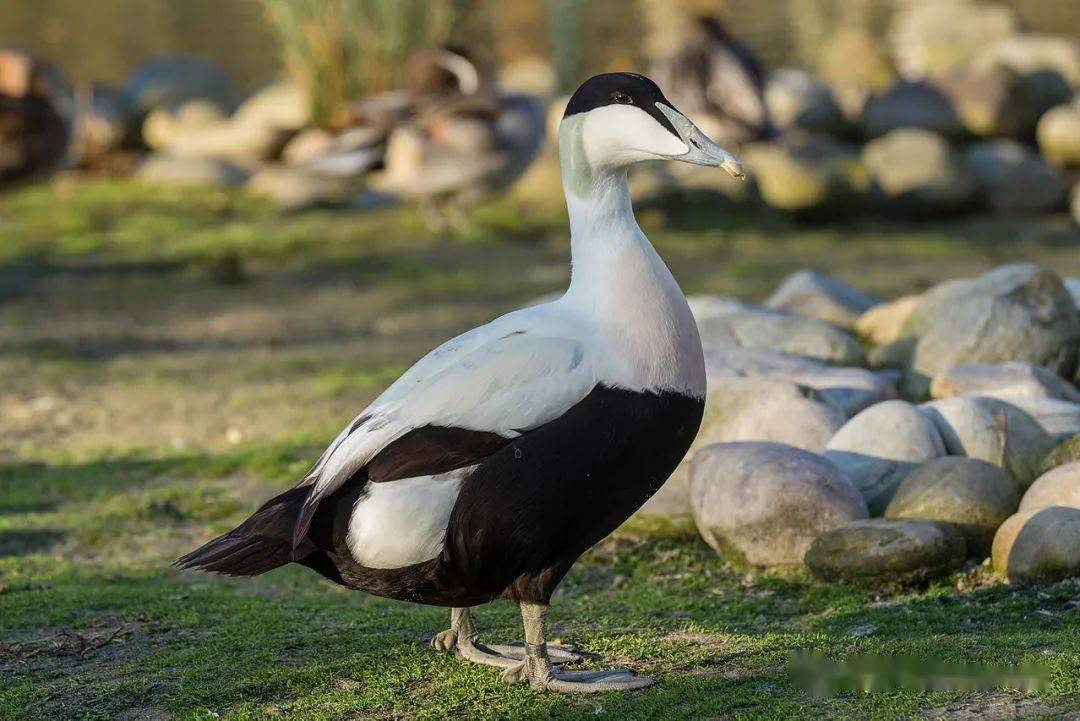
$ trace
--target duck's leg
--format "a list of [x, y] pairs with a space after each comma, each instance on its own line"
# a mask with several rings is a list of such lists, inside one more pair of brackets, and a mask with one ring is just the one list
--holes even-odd
[[652, 680], [635, 676], [632, 671], [624, 669], [601, 671], [568, 671], [557, 668], [552, 663], [549, 649], [545, 643], [547, 606], [543, 604], [520, 603], [525, 633], [525, 657], [522, 662], [506, 669], [501, 675], [501, 680], [508, 683], [528, 682], [533, 689], [566, 692], [598, 692], [636, 689], [653, 684]]
[[[431, 645], [434, 649], [444, 651], [455, 650], [458, 656], [471, 662], [505, 668], [520, 665], [526, 657], [526, 646], [521, 644], [493, 645], [489, 646], [478, 642], [478, 635], [473, 624], [470, 608], [451, 608], [451, 627], [439, 633], [431, 640]], [[568, 648], [560, 646], [552, 649], [550, 663], [559, 664], [580, 660], [581, 657]]]

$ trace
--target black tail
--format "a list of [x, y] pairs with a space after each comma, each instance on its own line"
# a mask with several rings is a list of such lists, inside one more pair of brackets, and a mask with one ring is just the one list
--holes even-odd
[[[194, 568], [232, 575], [258, 575], [284, 565], [294, 560], [292, 541], [295, 523], [305, 500], [310, 490], [310, 486], [297, 486], [273, 498], [235, 529], [208, 542], [194, 551], [174, 561], [173, 566], [182, 569]], [[305, 541], [298, 550], [297, 557], [312, 549], [302, 548], [310, 541]]]

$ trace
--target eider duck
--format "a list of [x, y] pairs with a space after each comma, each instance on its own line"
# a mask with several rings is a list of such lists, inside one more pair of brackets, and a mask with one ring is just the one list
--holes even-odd
[[765, 74], [760, 64], [748, 48], [734, 38], [720, 18], [704, 16], [698, 18], [684, 43], [673, 56], [658, 64], [654, 73], [680, 107], [719, 143], [737, 147], [751, 141], [775, 137], [777, 133], [769, 118], [764, 98]]
[[366, 175], [366, 184], [372, 189], [417, 204], [422, 220], [435, 231], [464, 224], [464, 209], [505, 188], [522, 175], [538, 154], [545, 136], [542, 105], [534, 97], [499, 91], [489, 68], [458, 47], [436, 47], [414, 53], [407, 63], [404, 88], [372, 96], [350, 105], [354, 126], [331, 141], [326, 152], [306, 163], [306, 168], [317, 173], [354, 177]]
[[[699, 334], [681, 289], [635, 220], [627, 187], [627, 167], [658, 158], [719, 167], [741, 178], [741, 165], [672, 106], [652, 80], [633, 73], [610, 73], [589, 78], [571, 97], [559, 130], [559, 150], [571, 231], [572, 277], [566, 294], [553, 302], [517, 310], [444, 343], [415, 364], [342, 430], [299, 484], [271, 500], [237, 528], [176, 561], [176, 566], [239, 575], [259, 574], [295, 561], [344, 586], [389, 598], [451, 608], [451, 628], [437, 635], [431, 645], [477, 663], [502, 667], [504, 682], [527, 682], [536, 690], [601, 691], [638, 688], [651, 682], [628, 671], [565, 671], [557, 665], [579, 658], [570, 650], [546, 645], [546, 615], [553, 592], [580, 555], [619, 526], [658, 489], [681, 460], [697, 432], [704, 407], [705, 369]], [[477, 640], [469, 608], [501, 598], [518, 604], [523, 620], [525, 645], [485, 646]]]

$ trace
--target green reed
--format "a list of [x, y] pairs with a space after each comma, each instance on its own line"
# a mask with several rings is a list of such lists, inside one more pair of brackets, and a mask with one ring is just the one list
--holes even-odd
[[407, 58], [419, 49], [456, 40], [462, 27], [475, 12], [476, 0], [261, 0], [280, 43], [285, 72], [309, 91], [312, 99], [312, 116], [317, 125], [330, 127], [348, 123], [347, 102], [367, 94], [400, 86]]

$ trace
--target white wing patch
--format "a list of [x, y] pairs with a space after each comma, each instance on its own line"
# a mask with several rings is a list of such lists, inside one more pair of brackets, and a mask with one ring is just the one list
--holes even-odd
[[433, 559], [441, 553], [449, 517], [459, 492], [462, 479], [471, 471], [472, 467], [443, 474], [369, 484], [366, 494], [355, 506], [350, 519], [346, 542], [354, 559], [363, 566], [381, 569], [398, 568]]
[[[319, 502], [341, 486], [391, 442], [414, 429], [429, 425], [493, 432], [509, 438], [553, 420], [584, 398], [597, 382], [595, 367], [586, 353], [585, 333], [563, 317], [533, 307], [508, 315], [447, 342], [423, 358], [396, 381], [334, 440], [305, 480], [313, 485], [296, 527], [294, 543], [302, 539]], [[373, 486], [402, 484], [403, 479]]]

